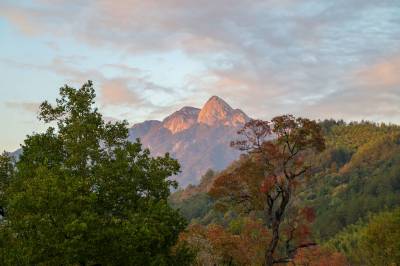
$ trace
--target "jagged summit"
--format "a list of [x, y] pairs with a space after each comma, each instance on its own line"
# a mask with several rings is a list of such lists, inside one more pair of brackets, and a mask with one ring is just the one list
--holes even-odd
[[217, 96], [212, 96], [204, 105], [202, 109], [186, 106], [168, 116], [163, 121], [147, 121], [134, 125], [129, 132], [129, 139], [133, 141], [137, 138], [140, 138], [144, 146], [150, 149], [153, 155], [157, 156], [168, 152], [179, 161], [182, 167], [182, 172], [176, 178], [183, 187], [190, 183], [197, 183], [202, 174], [208, 169], [221, 170], [238, 157], [240, 153], [230, 147], [230, 141], [237, 138], [237, 130], [250, 118], [239, 109], [234, 109], [222, 99]]
[[223, 100], [217, 96], [212, 96], [205, 104], [201, 110], [199, 114], [197, 122], [205, 124], [212, 125], [213, 125], [218, 122], [226, 119], [233, 110], [231, 106], [230, 106]]
[[239, 109], [233, 109], [231, 106], [218, 96], [212, 96], [204, 105], [201, 109], [189, 106], [186, 106], [168, 116], [163, 121], [152, 120], [133, 125], [133, 129], [141, 133], [148, 133], [152, 128], [160, 126], [168, 130], [170, 133], [175, 134], [186, 130], [198, 124], [203, 124], [210, 126], [229, 126], [238, 127], [250, 119], [244, 112]]
[[200, 109], [192, 107], [186, 106], [175, 112], [163, 120], [163, 127], [167, 128], [168, 129], [174, 134], [182, 131], [189, 128], [195, 124], [197, 120], [198, 115], [200, 111]]
[[229, 111], [233, 110], [231, 106], [228, 103], [218, 96], [214, 95], [215, 96], [210, 97], [208, 101], [205, 104], [203, 108], [207, 106], [211, 106], [211, 108], [213, 107], [222, 108], [227, 109], [225, 110]]
[[218, 123], [225, 125], [237, 126], [239, 124], [243, 124], [249, 119], [247, 115], [239, 109], [234, 109], [228, 104], [224, 100], [217, 96], [212, 96], [205, 104], [201, 110], [198, 116], [197, 122], [205, 124], [212, 126]]

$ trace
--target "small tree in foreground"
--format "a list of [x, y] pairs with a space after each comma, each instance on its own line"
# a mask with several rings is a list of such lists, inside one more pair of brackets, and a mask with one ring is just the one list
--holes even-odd
[[143, 150], [139, 142], [131, 143], [127, 141], [128, 131], [126, 122], [105, 123], [97, 109], [93, 107], [95, 95], [90, 81], [77, 90], [68, 86], [60, 88], [60, 97], [54, 106], [47, 102], [41, 103], [39, 118], [46, 122], [56, 123], [56, 129], [51, 127], [44, 133], [28, 136], [22, 148], [23, 152], [18, 162], [14, 174], [7, 170], [8, 163], [3, 158], [1, 177], [1, 208], [6, 217], [0, 223], [2, 265], [186, 265], [189, 261], [189, 255], [180, 249], [172, 252], [171, 247], [175, 245], [179, 234], [185, 228], [186, 223], [179, 213], [168, 206], [167, 199], [170, 193], [170, 187], [177, 187], [176, 182], [167, 179], [179, 171], [179, 164], [167, 154], [163, 157], [151, 158], [149, 150]]
[[239, 210], [246, 213], [254, 212], [261, 213], [266, 225], [271, 232], [272, 236], [265, 248], [265, 265], [270, 266], [274, 264], [285, 263], [293, 261], [299, 249], [315, 245], [309, 238], [310, 234], [309, 223], [314, 219], [314, 214], [311, 208], [298, 208], [295, 195], [296, 187], [305, 182], [312, 169], [312, 157], [323, 150], [325, 146], [320, 126], [314, 121], [302, 118], [295, 118], [290, 115], [276, 117], [270, 121], [253, 120], [245, 124], [244, 128], [238, 132], [244, 139], [232, 142], [232, 146], [247, 152], [233, 169], [222, 174], [216, 179], [210, 192], [212, 196], [218, 198], [220, 202], [231, 202]]

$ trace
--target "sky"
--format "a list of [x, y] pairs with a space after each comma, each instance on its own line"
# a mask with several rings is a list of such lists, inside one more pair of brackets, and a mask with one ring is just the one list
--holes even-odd
[[38, 105], [44, 100], [55, 101], [60, 87], [66, 84], [78, 88], [87, 80], [92, 80], [96, 89], [97, 103], [106, 120], [126, 120], [131, 124], [150, 119], [161, 119], [184, 106], [201, 107], [210, 96], [218, 95], [234, 107], [241, 109], [253, 118], [269, 119], [276, 115], [289, 113], [315, 119], [332, 118], [350, 120], [369, 120], [377, 122], [400, 123], [400, 0], [394, 0], [205, 0], [107, 0], [42, 0], [30, 1], [0, 0], [0, 150], [16, 150], [27, 134], [42, 131], [48, 126], [37, 120]]

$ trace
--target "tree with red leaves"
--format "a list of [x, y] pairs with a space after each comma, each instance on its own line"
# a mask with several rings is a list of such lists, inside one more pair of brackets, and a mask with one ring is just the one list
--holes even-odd
[[188, 246], [196, 253], [195, 259], [192, 265], [260, 265], [263, 260], [263, 249], [269, 238], [268, 233], [260, 221], [244, 218], [239, 221], [239, 226], [234, 230], [216, 224], [212, 224], [205, 226], [198, 224], [191, 224], [180, 236], [180, 241], [178, 245]]
[[265, 265], [270, 266], [276, 264], [291, 262], [299, 249], [316, 245], [311, 241], [309, 225], [315, 216], [311, 208], [299, 208], [296, 204], [296, 188], [307, 181], [307, 176], [311, 173], [313, 156], [320, 152], [326, 147], [320, 126], [314, 121], [303, 118], [296, 118], [291, 115], [284, 115], [273, 118], [271, 121], [253, 120], [248, 123], [237, 133], [244, 138], [231, 142], [232, 146], [246, 152], [242, 157], [240, 162], [230, 170], [220, 175], [215, 181], [210, 194], [221, 201], [230, 201], [248, 213], [252, 211], [261, 212], [265, 220], [265, 224], [271, 232], [272, 236], [265, 248]]

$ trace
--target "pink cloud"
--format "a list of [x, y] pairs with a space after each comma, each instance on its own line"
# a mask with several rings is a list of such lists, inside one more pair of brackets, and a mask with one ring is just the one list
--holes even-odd
[[101, 102], [105, 105], [136, 105], [142, 103], [142, 101], [135, 92], [131, 91], [128, 86], [126, 79], [119, 78], [121, 79], [116, 79], [106, 80], [102, 83], [101, 88]]
[[35, 12], [31, 10], [17, 9], [17, 8], [5, 5], [1, 5], [0, 8], [0, 16], [4, 16], [7, 19], [13, 24], [22, 32], [28, 35], [35, 35], [39, 33], [39, 29], [36, 24], [32, 22], [32, 17], [36, 17], [37, 16], [36, 12]]
[[400, 86], [400, 56], [395, 56], [382, 61], [375, 64], [367, 67], [357, 73], [357, 77], [360, 79], [358, 80], [368, 86], [372, 86], [381, 88], [386, 87]]

